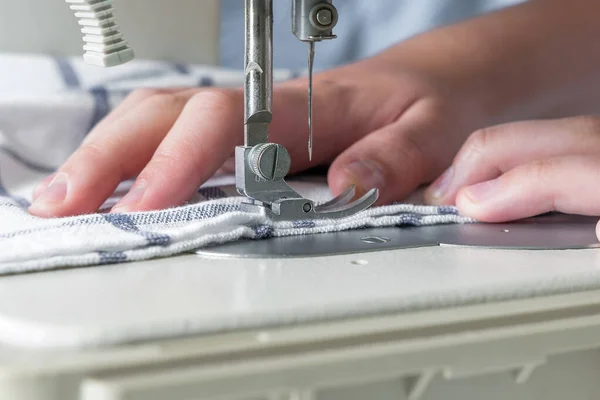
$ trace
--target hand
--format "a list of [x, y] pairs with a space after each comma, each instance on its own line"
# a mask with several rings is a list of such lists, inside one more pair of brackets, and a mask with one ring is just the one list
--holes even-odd
[[[455, 158], [452, 166], [425, 192], [426, 201], [435, 204], [456, 204], [462, 213], [483, 222], [502, 222], [530, 217], [553, 211], [584, 215], [600, 216], [600, 187], [598, 183], [600, 175], [600, 118], [587, 116], [567, 119], [532, 121], [505, 124], [478, 131], [470, 136]], [[597, 226], [597, 235], [600, 240], [600, 225]]]
[[[417, 73], [418, 67], [402, 70], [398, 65], [376, 58], [320, 74], [315, 77], [315, 133], [313, 163], [309, 163], [307, 152], [307, 88], [305, 79], [276, 85], [274, 92], [274, 119], [270, 129], [270, 140], [284, 145], [292, 155], [292, 173], [333, 162], [329, 174], [329, 183], [334, 194], [338, 194], [355, 183], [361, 193], [375, 187], [381, 189], [381, 203], [402, 199], [420, 185], [433, 180], [450, 161], [469, 131], [474, 128], [474, 113], [462, 112], [468, 107], [456, 88], [430, 73]], [[121, 181], [137, 177], [132, 189], [112, 210], [120, 212], [153, 210], [181, 205], [190, 198], [201, 184], [223, 167], [230, 165], [234, 147], [243, 141], [243, 93], [241, 89], [211, 89], [183, 88], [167, 90], [142, 90], [135, 92], [93, 129], [79, 148], [54, 175], [46, 179], [36, 190], [30, 213], [45, 217], [55, 217], [95, 212], [112, 193]], [[463, 115], [470, 115], [469, 120], [462, 120]]]

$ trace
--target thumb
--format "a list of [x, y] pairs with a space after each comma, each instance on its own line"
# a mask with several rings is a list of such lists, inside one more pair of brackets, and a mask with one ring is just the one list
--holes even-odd
[[375, 188], [380, 190], [379, 205], [403, 200], [422, 184], [430, 181], [442, 171], [444, 165], [448, 165], [459, 146], [457, 139], [454, 147], [449, 142], [450, 137], [443, 137], [435, 131], [445, 124], [439, 121], [440, 117], [421, 104], [415, 104], [395, 122], [371, 133], [352, 145], [335, 160], [329, 169], [329, 184], [333, 194], [338, 195], [350, 186], [355, 184], [358, 197]]

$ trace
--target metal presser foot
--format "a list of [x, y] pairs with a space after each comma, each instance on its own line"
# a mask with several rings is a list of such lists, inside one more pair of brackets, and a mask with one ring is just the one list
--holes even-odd
[[[378, 190], [372, 190], [356, 201], [352, 201], [355, 195], [354, 188], [349, 188], [346, 192], [325, 204], [317, 205], [311, 200], [304, 198], [284, 181], [290, 169], [291, 161], [288, 151], [281, 145], [268, 142], [268, 127], [272, 119], [272, 68], [273, 0], [245, 0], [245, 25], [246, 31], [245, 54], [245, 135], [244, 146], [236, 147], [236, 185], [239, 193], [249, 199], [243, 207], [249, 211], [259, 212], [274, 220], [338, 219], [350, 216], [371, 207], [378, 198]], [[338, 20], [337, 11], [330, 0], [292, 0], [292, 32], [302, 41], [309, 43], [309, 116], [308, 120], [309, 132], [309, 159], [312, 155], [312, 68], [315, 42], [335, 38], [332, 31]]]
[[243, 208], [248, 211], [259, 212], [274, 220], [293, 220], [332, 219], [345, 218], [368, 208], [375, 203], [378, 197], [378, 191], [373, 189], [356, 201], [351, 201], [355, 195], [354, 187], [349, 188], [343, 194], [324, 204], [317, 205], [311, 200], [304, 198], [291, 188], [284, 180], [290, 166], [290, 158], [288, 152], [281, 146], [272, 142], [250, 148], [246, 147], [237, 147], [236, 152], [236, 178], [238, 189], [243, 188], [241, 193], [249, 198], [248, 203], [243, 204]]

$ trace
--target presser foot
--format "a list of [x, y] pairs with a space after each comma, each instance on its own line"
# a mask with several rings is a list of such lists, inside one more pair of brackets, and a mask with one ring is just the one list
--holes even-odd
[[301, 220], [334, 219], [345, 218], [365, 210], [373, 205], [378, 199], [379, 191], [375, 188], [353, 202], [357, 190], [353, 187], [348, 188], [345, 192], [333, 199], [323, 204], [316, 204], [311, 200], [304, 198], [286, 183], [284, 179], [289, 171], [290, 163], [289, 155], [286, 149], [278, 144], [270, 143], [265, 143], [252, 147], [236, 147], [236, 186], [239, 193], [249, 199], [241, 206], [247, 211], [260, 213], [274, 220]]
[[260, 213], [273, 220], [282, 221], [337, 219], [345, 218], [354, 215], [367, 209], [375, 203], [378, 197], [378, 189], [373, 189], [355, 201], [351, 201], [355, 195], [355, 187], [351, 187], [341, 195], [326, 203], [320, 204], [316, 204], [311, 200], [305, 198], [281, 199], [275, 202], [266, 203], [249, 198], [249, 202], [242, 204], [242, 209], [246, 211]]

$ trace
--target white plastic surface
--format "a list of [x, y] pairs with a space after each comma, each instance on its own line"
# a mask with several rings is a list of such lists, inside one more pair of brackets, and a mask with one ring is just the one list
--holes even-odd
[[84, 351], [33, 351], [0, 347], [0, 399], [21, 400], [189, 400], [195, 399], [229, 400], [363, 400], [367, 398], [382, 400], [533, 400], [596, 399], [600, 389], [597, 373], [600, 363], [600, 290], [583, 293], [405, 314], [401, 315], [305, 325], [287, 329], [243, 331], [191, 338], [178, 338]]
[[406, 312], [578, 291], [600, 287], [600, 250], [562, 251], [509, 251], [457, 248], [426, 248], [327, 258], [279, 260], [209, 260], [192, 255], [143, 263], [60, 271], [49, 273], [0, 278], [0, 343], [33, 348], [82, 347], [199, 333], [210, 333], [249, 328], [268, 328], [310, 321], [326, 321], [339, 318]]

